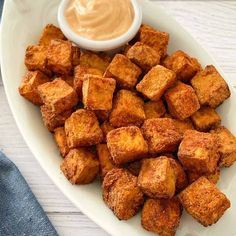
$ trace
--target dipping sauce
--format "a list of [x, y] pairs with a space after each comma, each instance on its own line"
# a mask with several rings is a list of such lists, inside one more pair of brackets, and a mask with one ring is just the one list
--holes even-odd
[[130, 27], [134, 19], [134, 11], [133, 6], [130, 0], [71, 0], [66, 9], [65, 14], [66, 19], [68, 23], [72, 30], [80, 36], [90, 39], [97, 40], [107, 40], [119, 37], [127, 31]]

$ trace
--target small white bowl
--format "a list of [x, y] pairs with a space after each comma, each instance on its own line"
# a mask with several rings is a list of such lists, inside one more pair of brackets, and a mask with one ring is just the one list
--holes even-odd
[[65, 10], [68, 5], [70, 0], [62, 0], [59, 6], [58, 10], [58, 14], [57, 16], [59, 25], [62, 31], [69, 40], [70, 40], [79, 46], [84, 49], [95, 51], [107, 51], [116, 49], [124, 45], [132, 39], [136, 34], [137, 33], [142, 22], [142, 10], [140, 6], [137, 1], [138, 0], [131, 0], [134, 10], [134, 19], [132, 24], [128, 30], [122, 35], [116, 38], [107, 40], [93, 40], [82, 37], [75, 33], [71, 28], [67, 22], [66, 18], [65, 17]]

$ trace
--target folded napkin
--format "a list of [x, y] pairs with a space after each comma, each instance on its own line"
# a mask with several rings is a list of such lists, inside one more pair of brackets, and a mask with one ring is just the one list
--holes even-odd
[[45, 213], [33, 194], [28, 185], [16, 166], [2, 153], [0, 151], [0, 235], [3, 236], [56, 236], [58, 235]]

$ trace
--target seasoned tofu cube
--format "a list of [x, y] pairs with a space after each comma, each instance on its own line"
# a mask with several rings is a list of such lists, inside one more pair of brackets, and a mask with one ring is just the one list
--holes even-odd
[[201, 66], [197, 60], [198, 59], [192, 58], [184, 52], [180, 50], [178, 50], [164, 60], [163, 65], [167, 68], [175, 72], [177, 76], [178, 79], [183, 81], [186, 82], [193, 78], [193, 77], [197, 72], [201, 70]]
[[109, 150], [111, 154], [112, 160], [116, 165], [120, 165], [126, 163], [141, 159], [147, 155], [148, 151], [148, 147], [145, 141], [139, 128], [135, 126], [130, 126], [128, 127], [124, 127], [115, 129], [111, 131], [107, 134], [107, 145]]
[[46, 46], [50, 45], [51, 40], [59, 39], [60, 40], [66, 40], [65, 36], [64, 35], [60, 29], [54, 25], [52, 24], [47, 24], [44, 29], [41, 36], [39, 41], [39, 45], [43, 45]]
[[159, 235], [160, 236], [174, 236], [177, 229], [179, 225], [181, 216], [182, 214], [182, 207], [178, 199], [178, 198], [175, 197], [171, 199], [150, 199], [146, 200], [146, 201], [143, 208], [141, 218], [141, 223], [144, 228], [149, 231], [151, 231]]
[[103, 122], [107, 120], [108, 120], [110, 112], [110, 110], [94, 110], [94, 114], [95, 113], [98, 120], [98, 121]]
[[83, 83], [82, 91], [83, 95], [83, 101], [85, 108], [92, 110], [111, 110], [112, 108], [112, 104], [113, 94], [115, 90], [116, 85], [116, 81], [114, 79], [110, 78], [103, 78], [98, 76], [90, 75], [86, 75], [84, 80]]
[[189, 186], [179, 194], [179, 198], [181, 203], [187, 212], [205, 227], [209, 226], [217, 222], [228, 208], [230, 207], [230, 202], [227, 198], [214, 184], [204, 177], [200, 177], [200, 178]]
[[25, 59], [25, 64], [28, 70], [33, 71], [38, 70], [44, 73], [49, 76], [51, 76], [52, 73], [51, 72], [47, 67], [47, 48], [48, 47], [35, 45], [36, 46], [28, 46], [26, 50]]
[[108, 149], [106, 144], [98, 144], [97, 147], [97, 155], [99, 159], [100, 169], [100, 175], [102, 179], [103, 179], [108, 172], [112, 169], [115, 168], [115, 165], [112, 163], [110, 153]]
[[55, 128], [62, 126], [63, 126], [67, 118], [69, 118], [72, 113], [72, 111], [70, 110], [64, 111], [58, 114], [52, 111], [51, 108], [46, 105], [42, 105], [40, 108], [44, 124], [47, 128], [49, 131], [53, 132]]
[[175, 188], [176, 178], [175, 173], [170, 161], [167, 157], [163, 158], [161, 157], [157, 157], [159, 158], [151, 158], [143, 160], [142, 163], [141, 169], [139, 173], [138, 180], [138, 185], [144, 193], [148, 196], [152, 198], [171, 198], [174, 196], [175, 192]]
[[72, 58], [73, 52], [72, 47], [72, 43], [68, 41], [60, 40], [52, 40], [49, 46], [48, 45], [47, 58], [47, 65], [49, 69], [57, 74], [70, 74], [72, 71]]
[[166, 112], [166, 109], [164, 104], [162, 100], [157, 100], [159, 101], [150, 101], [145, 103], [144, 106], [144, 110], [146, 118], [146, 119], [157, 118], [163, 117]]
[[68, 154], [70, 149], [69, 148], [67, 142], [66, 134], [65, 131], [64, 127], [59, 127], [54, 130], [54, 138], [57, 144], [59, 149], [62, 156], [63, 157], [64, 157]]
[[38, 86], [45, 83], [50, 81], [50, 80], [46, 75], [39, 71], [28, 71], [24, 77], [23, 78], [19, 88], [19, 93], [25, 98], [36, 105], [42, 105], [43, 103], [41, 98], [39, 95], [38, 90]]
[[228, 86], [226, 82], [213, 65], [210, 65], [200, 72], [191, 80], [191, 84], [193, 87], [198, 97], [199, 101], [201, 105], [207, 105], [213, 108], [215, 108], [221, 104], [225, 100], [229, 97], [230, 97], [230, 91]]
[[217, 140], [219, 145], [219, 149], [220, 157], [219, 163], [218, 163], [220, 167], [228, 167], [232, 165], [236, 160], [236, 137], [226, 128], [222, 126], [219, 127], [211, 131], [211, 133], [215, 134], [217, 136]]
[[162, 57], [164, 57], [166, 55], [168, 42], [169, 42], [169, 34], [166, 32], [162, 32], [154, 29], [149, 26], [145, 25], [142, 25], [138, 33], [138, 41], [139, 41], [151, 47], [157, 51], [160, 55]]
[[92, 75], [102, 76], [103, 75], [102, 71], [99, 70], [95, 68], [84, 66], [78, 65], [80, 66], [76, 66], [74, 70], [74, 88], [76, 91], [80, 100], [82, 100], [82, 88], [83, 82], [85, 78], [85, 75], [89, 74]]
[[44, 104], [45, 104], [56, 114], [58, 114], [64, 111], [69, 110], [77, 104], [78, 100], [77, 94], [76, 93], [72, 87], [67, 84], [64, 80], [60, 79], [56, 79], [51, 82], [48, 82], [43, 84], [39, 86], [38, 87], [39, 94]]
[[194, 130], [194, 127], [192, 122], [190, 118], [186, 118], [185, 120], [173, 119], [173, 121], [178, 131], [181, 135], [184, 135], [185, 131], [190, 130]]
[[140, 42], [136, 42], [133, 46], [129, 47], [131, 48], [127, 51], [126, 55], [131, 61], [137, 65], [145, 72], [149, 71], [151, 68], [160, 63], [160, 56], [158, 52], [152, 48]]
[[81, 53], [80, 60], [80, 65], [82, 66], [91, 67], [96, 69], [104, 73], [110, 63], [111, 59], [110, 57], [102, 53], [98, 54], [93, 52], [86, 51], [86, 52]]
[[217, 139], [215, 135], [208, 133], [199, 132], [194, 130], [187, 130], [184, 134], [182, 142], [180, 144], [178, 152], [178, 157], [180, 161], [184, 168], [190, 171], [197, 172], [203, 174], [208, 173], [212, 173], [216, 170], [218, 159], [219, 161], [218, 144]]
[[120, 220], [127, 220], [137, 214], [142, 205], [144, 201], [143, 194], [137, 185], [137, 177], [134, 176], [126, 170], [118, 168], [114, 168], [106, 174], [102, 185], [103, 191], [103, 198], [105, 202], [108, 206]]
[[183, 120], [189, 117], [197, 111], [200, 107], [200, 105], [198, 99], [194, 90], [192, 87], [181, 82], [178, 82], [174, 87], [169, 89], [165, 94], [165, 98], [167, 103], [170, 114], [174, 117], [178, 119]]
[[107, 138], [106, 137], [109, 132], [114, 129], [116, 129], [108, 122], [110, 121], [104, 121], [101, 125], [101, 129], [103, 132], [103, 134], [104, 140], [102, 141], [107, 142]]
[[143, 159], [139, 160], [134, 162], [128, 163], [127, 169], [135, 176], [138, 176], [140, 172], [142, 164]]
[[142, 94], [151, 100], [155, 101], [159, 100], [166, 90], [172, 86], [176, 80], [176, 76], [174, 72], [162, 66], [158, 65], [157, 65], [150, 70], [137, 85], [136, 87], [137, 91], [141, 92]]
[[122, 88], [132, 88], [136, 85], [138, 78], [139, 77], [141, 73], [141, 69], [130, 61], [127, 57], [121, 54], [116, 54], [115, 56], [109, 65], [105, 73], [104, 72], [104, 77], [111, 77], [116, 79], [118, 85]]
[[141, 128], [145, 139], [148, 143], [149, 153], [153, 154], [167, 152], [172, 152], [176, 151], [180, 142], [182, 138], [181, 134], [180, 134], [176, 128], [172, 119], [168, 118], [152, 118], [154, 119], [150, 119], [146, 120]]
[[99, 163], [96, 157], [93, 153], [89, 151], [84, 148], [80, 148], [76, 149], [73, 149], [69, 151], [69, 152], [63, 161], [61, 165], [61, 170], [68, 180], [73, 184], [88, 184], [92, 182], [96, 177], [99, 171]]
[[109, 119], [110, 123], [115, 127], [119, 127], [133, 125], [140, 126], [143, 122], [145, 120], [144, 103], [142, 99], [136, 95], [136, 93], [126, 90], [120, 90], [117, 94], [115, 98], [114, 104]]
[[207, 106], [203, 106], [191, 116], [191, 118], [193, 122], [196, 129], [200, 131], [208, 131], [213, 128], [219, 125], [221, 121], [221, 118], [213, 108]]
[[72, 65], [75, 66], [79, 65], [80, 61], [80, 48], [75, 46], [72, 46]]
[[103, 140], [103, 135], [102, 131], [99, 126], [99, 124], [95, 114], [91, 111], [83, 109], [79, 109], [75, 112], [66, 120], [65, 125], [65, 130], [67, 137], [67, 142], [69, 147], [71, 148], [83, 146], [88, 146], [95, 145], [99, 143]]

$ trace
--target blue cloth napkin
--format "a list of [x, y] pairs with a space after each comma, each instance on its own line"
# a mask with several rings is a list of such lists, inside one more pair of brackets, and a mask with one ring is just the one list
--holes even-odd
[[56, 236], [58, 235], [42, 208], [36, 199], [34, 195], [23, 177], [16, 166], [0, 151], [0, 235], [3, 236]]

